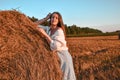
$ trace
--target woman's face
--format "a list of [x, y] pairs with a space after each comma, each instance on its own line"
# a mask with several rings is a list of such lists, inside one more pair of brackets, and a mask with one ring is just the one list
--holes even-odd
[[51, 18], [51, 25], [56, 26], [58, 23], [58, 14], [54, 13]]

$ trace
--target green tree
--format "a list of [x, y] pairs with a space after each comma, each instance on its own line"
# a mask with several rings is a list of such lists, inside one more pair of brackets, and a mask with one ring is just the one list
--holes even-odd
[[38, 19], [38, 18], [33, 17], [35, 16], [30, 17], [28, 16], [29, 19], [34, 22], [39, 20]]

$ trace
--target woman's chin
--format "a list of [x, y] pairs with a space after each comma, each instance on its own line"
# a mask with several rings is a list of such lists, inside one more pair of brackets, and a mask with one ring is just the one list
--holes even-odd
[[58, 24], [52, 24], [52, 26], [56, 26]]

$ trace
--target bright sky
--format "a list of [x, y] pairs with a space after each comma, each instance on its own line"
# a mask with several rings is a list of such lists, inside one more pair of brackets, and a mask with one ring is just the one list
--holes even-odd
[[101, 30], [104, 32], [107, 31], [113, 31], [120, 30], [120, 0], [0, 0], [0, 10], [8, 10], [15, 9], [20, 10], [20, 11], [28, 16], [32, 17], [33, 16], [39, 19], [44, 18], [49, 12], [53, 12], [56, 11], [60, 12], [63, 18], [64, 23], [68, 25], [69, 26], [70, 24], [70, 26], [74, 24], [80, 27], [89, 27]]

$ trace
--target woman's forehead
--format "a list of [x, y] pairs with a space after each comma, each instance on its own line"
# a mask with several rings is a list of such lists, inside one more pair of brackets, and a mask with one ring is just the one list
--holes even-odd
[[55, 13], [51, 16], [57, 16], [58, 18], [58, 15], [59, 14]]

